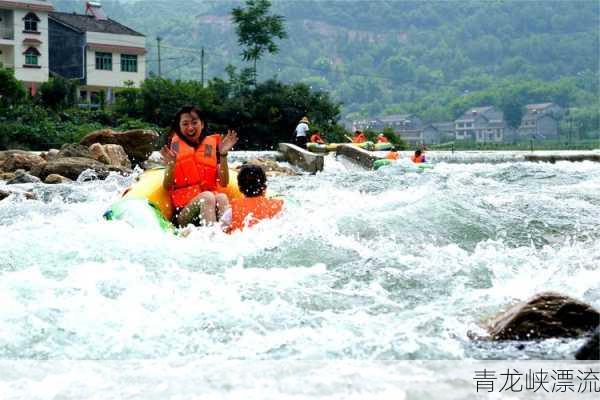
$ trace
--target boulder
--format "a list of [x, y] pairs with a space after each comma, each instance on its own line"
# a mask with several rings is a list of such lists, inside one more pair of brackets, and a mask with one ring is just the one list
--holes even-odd
[[575, 357], [578, 360], [600, 360], [600, 327], [599, 325], [591, 336], [581, 348], [576, 352]]
[[121, 146], [129, 157], [132, 163], [137, 164], [143, 162], [151, 154], [154, 149], [155, 144], [159, 137], [157, 132], [150, 130], [138, 129], [121, 132], [112, 131], [108, 129], [88, 133], [80, 142], [81, 145], [90, 146], [95, 143], [106, 144], [117, 144]]
[[45, 178], [44, 183], [49, 184], [59, 184], [72, 182], [72, 180], [63, 176], [56, 174], [50, 174]]
[[257, 165], [263, 168], [267, 176], [278, 176], [282, 175], [293, 176], [298, 175], [294, 170], [288, 167], [283, 166], [279, 165], [276, 161], [264, 158], [259, 157], [247, 161], [247, 164]]
[[495, 318], [490, 324], [488, 331], [492, 340], [530, 340], [554, 338], [577, 337], [586, 335], [600, 324], [600, 313], [591, 306], [575, 299], [557, 293], [545, 292], [536, 295], [527, 301], [515, 305]]
[[15, 151], [7, 154], [2, 164], [1, 169], [6, 172], [13, 172], [19, 169], [29, 171], [36, 166], [38, 166], [47, 162], [41, 157], [39, 155], [28, 152]]
[[131, 168], [131, 163], [129, 159], [122, 146], [113, 144], [102, 145], [98, 143], [93, 143], [89, 148], [93, 158], [105, 164], [110, 165], [126, 167], [127, 168]]
[[7, 181], [7, 185], [13, 184], [30, 183], [40, 183], [41, 181], [38, 177], [31, 175], [24, 170], [20, 169], [19, 169], [14, 172], [14, 177], [11, 179]]
[[76, 180], [83, 171], [90, 169], [94, 171], [100, 179], [104, 179], [108, 175], [110, 171], [115, 171], [124, 174], [132, 172], [127, 168], [107, 165], [90, 158], [76, 157], [67, 157], [63, 158], [58, 158], [47, 163], [45, 165], [40, 175], [40, 178], [44, 179], [53, 173], [74, 180]]
[[79, 144], [67, 143], [62, 146], [60, 151], [56, 154], [56, 158], [66, 158], [70, 157], [89, 158], [93, 158], [92, 154], [88, 146], [84, 146]]
[[323, 171], [324, 161], [324, 156], [312, 153], [295, 145], [287, 143], [280, 143], [278, 149], [284, 156], [285, 160], [292, 164], [297, 166], [309, 172], [314, 174], [319, 171]]

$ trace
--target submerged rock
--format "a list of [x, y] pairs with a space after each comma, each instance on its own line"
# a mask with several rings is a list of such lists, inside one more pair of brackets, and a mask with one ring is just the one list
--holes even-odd
[[576, 352], [575, 357], [578, 360], [600, 360], [600, 326], [598, 326], [592, 335], [580, 349]]
[[584, 336], [600, 324], [600, 313], [591, 306], [573, 298], [556, 293], [546, 292], [536, 295], [528, 301], [520, 303], [512, 307], [494, 319], [488, 329], [491, 340], [529, 340], [555, 338], [577, 337]]
[[22, 169], [19, 169], [14, 172], [14, 177], [6, 182], [9, 186], [11, 184], [32, 183], [40, 183], [41, 181], [39, 178], [28, 173]]
[[24, 196], [26, 199], [35, 200], [37, 197], [34, 193], [26, 191], [10, 190], [8, 190], [0, 189], [0, 201], [4, 200], [6, 198], [11, 195], [15, 194], [16, 195]]

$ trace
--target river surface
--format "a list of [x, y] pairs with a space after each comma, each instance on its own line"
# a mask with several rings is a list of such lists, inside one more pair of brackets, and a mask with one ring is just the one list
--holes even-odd
[[484, 333], [480, 325], [513, 303], [550, 289], [600, 307], [600, 163], [437, 163], [434, 169], [416, 173], [407, 163], [367, 172], [329, 155], [322, 174], [270, 178], [269, 190], [287, 198], [284, 215], [243, 232], [227, 236], [216, 228], [197, 228], [186, 238], [155, 231], [135, 229], [122, 222], [104, 221], [102, 214], [133, 179], [112, 175], [105, 181], [84, 180], [66, 185], [18, 184], [37, 193], [38, 201], [13, 196], [0, 202], [0, 360], [161, 360], [168, 359], [270, 361], [313, 360], [330, 361], [521, 359], [569, 359], [583, 340], [549, 340], [532, 343], [481, 344], [468, 339], [467, 332]]

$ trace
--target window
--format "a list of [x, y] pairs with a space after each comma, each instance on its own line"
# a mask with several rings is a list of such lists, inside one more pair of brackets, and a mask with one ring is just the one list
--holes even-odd
[[25, 65], [33, 66], [37, 66], [38, 64], [38, 59], [41, 54], [39, 52], [36, 48], [30, 47], [23, 53], [25, 56]]
[[134, 55], [122, 54], [121, 57], [121, 71], [126, 72], [138, 72], [137, 55]]
[[95, 53], [96, 63], [96, 70], [107, 70], [112, 71], [112, 54], [110, 53], [97, 52]]
[[40, 22], [39, 16], [38, 18], [36, 14], [30, 12], [23, 18], [24, 22], [24, 30], [27, 32], [38, 32], [38, 22]]

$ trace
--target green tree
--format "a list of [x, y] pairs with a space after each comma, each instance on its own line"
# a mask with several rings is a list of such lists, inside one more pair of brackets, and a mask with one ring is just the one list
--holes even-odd
[[40, 87], [40, 99], [43, 105], [53, 110], [57, 111], [75, 105], [75, 98], [76, 84], [61, 77], [51, 77], [48, 81], [43, 83]]
[[270, 53], [277, 53], [279, 49], [273, 38], [283, 39], [287, 37], [284, 26], [284, 17], [277, 15], [268, 15], [271, 4], [269, 0], [246, 0], [246, 8], [237, 7], [232, 10], [232, 14], [233, 20], [236, 25], [236, 33], [238, 36], [238, 43], [244, 47], [242, 54], [244, 60], [253, 62], [254, 83], [256, 84], [256, 65], [258, 61], [266, 51]]
[[0, 105], [6, 106], [14, 104], [19, 102], [25, 98], [26, 92], [22, 84], [14, 77], [14, 70], [3, 67], [0, 62]]

